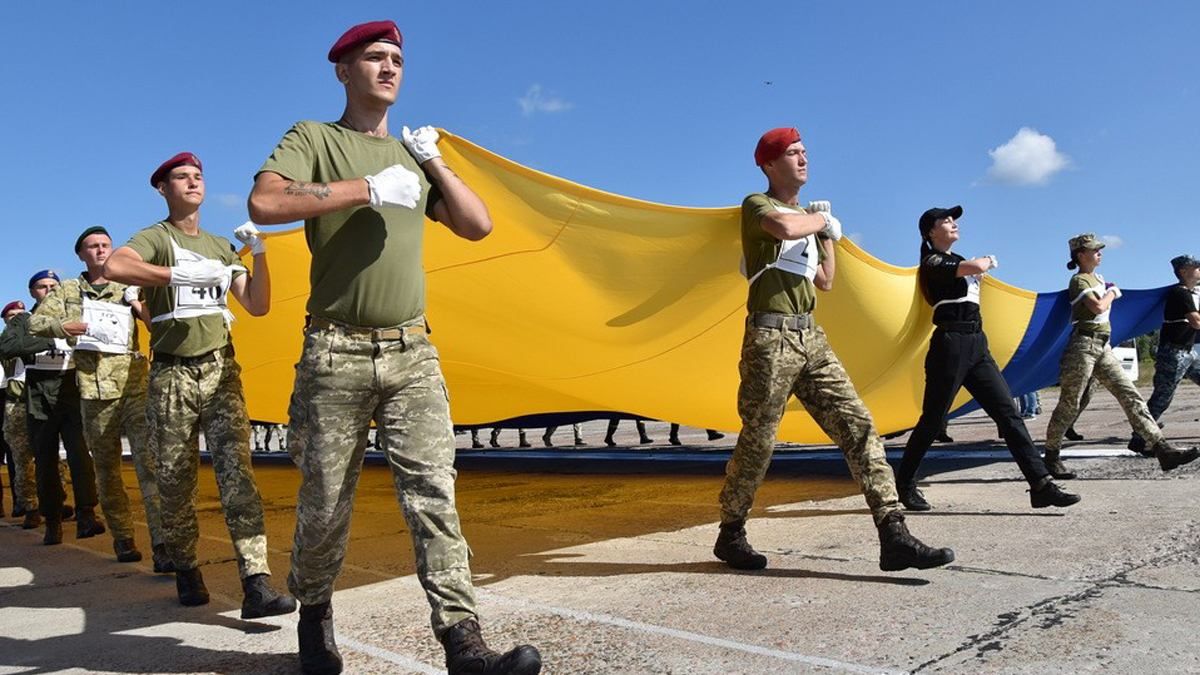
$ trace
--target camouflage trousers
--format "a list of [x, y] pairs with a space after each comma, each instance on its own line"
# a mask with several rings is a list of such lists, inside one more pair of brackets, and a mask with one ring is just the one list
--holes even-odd
[[405, 327], [402, 339], [373, 341], [369, 335], [338, 327], [307, 329], [289, 409], [288, 451], [301, 473], [289, 589], [304, 605], [329, 601], [345, 556], [355, 493], [367, 444], [370, 421], [375, 421], [392, 473], [394, 485], [415, 553], [417, 574], [432, 608], [431, 623], [436, 636], [460, 621], [477, 616], [469, 562], [470, 550], [462, 534], [455, 501], [454, 439], [447, 392], [437, 352], [423, 331], [423, 318]]
[[100, 504], [114, 540], [130, 539], [134, 537], [133, 519], [122, 473], [122, 432], [128, 437], [135, 472], [140, 489], [152, 546], [164, 544], [161, 523], [160, 501], [156, 475], [156, 459], [146, 439], [146, 391], [138, 391], [118, 399], [102, 400], [82, 399], [81, 406], [85, 437], [94, 460]]
[[237, 557], [241, 578], [269, 572], [263, 508], [251, 466], [249, 443], [249, 425], [240, 376], [241, 370], [231, 352], [218, 350], [200, 357], [179, 360], [169, 359], [156, 360], [151, 365], [146, 422], [150, 449], [156, 460], [163, 542], [176, 568], [185, 570], [197, 567], [196, 549], [199, 534], [195, 506], [199, 460], [198, 432], [203, 430], [207, 449], [211, 455], [223, 513]]
[[889, 513], [900, 510], [894, 477], [869, 411], [859, 397], [848, 375], [830, 346], [822, 329], [817, 327], [800, 330], [756, 327], [747, 319], [739, 367], [741, 381], [738, 393], [738, 409], [743, 427], [726, 469], [726, 479], [720, 495], [721, 517], [723, 523], [743, 520], [751, 509], [755, 494], [764, 478], [774, 450], [776, 434], [790, 396], [796, 397], [820, 427], [841, 449], [854, 479], [862, 491], [877, 525]]
[[[1153, 391], [1147, 403], [1148, 411], [1153, 419], [1157, 422], [1169, 407], [1174, 397], [1178, 385], [1186, 378], [1200, 386], [1200, 357], [1190, 348], [1181, 348], [1165, 343], [1160, 343], [1156, 356], [1153, 384]], [[1143, 440], [1135, 431], [1133, 445], [1145, 445]]]
[[1047, 452], [1057, 453], [1061, 448], [1065, 431], [1078, 417], [1082, 397], [1092, 377], [1117, 399], [1135, 433], [1153, 444], [1161, 440], [1162, 435], [1140, 394], [1112, 352], [1107, 335], [1094, 335], [1077, 329], [1071, 336], [1060, 363], [1060, 397], [1048, 425], [1045, 445]]
[[28, 511], [38, 510], [38, 502], [34, 459], [28, 429], [26, 406], [21, 401], [6, 401], [3, 428], [3, 436], [11, 448], [15, 474], [12, 486], [14, 494], [14, 503], [23, 506]]

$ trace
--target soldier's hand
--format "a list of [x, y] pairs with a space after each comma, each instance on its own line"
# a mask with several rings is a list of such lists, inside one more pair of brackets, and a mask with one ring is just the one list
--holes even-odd
[[988, 270], [998, 268], [998, 259], [993, 255], [989, 255], [985, 257], [989, 261], [989, 265]]
[[71, 336], [78, 336], [86, 334], [89, 326], [87, 323], [81, 322], [69, 322], [61, 324], [64, 331]]
[[827, 212], [818, 212], [825, 220], [825, 228], [820, 232], [834, 241], [839, 241], [842, 237], [842, 226], [838, 219]]
[[419, 178], [416, 174], [402, 165], [397, 164], [389, 167], [375, 175], [370, 175], [365, 177], [369, 189], [370, 205], [378, 207], [392, 207], [415, 208], [421, 196], [421, 187]]
[[217, 260], [206, 259], [198, 261], [188, 261], [169, 268], [171, 273], [170, 286], [178, 286], [204, 288], [216, 286], [227, 287], [231, 273], [225, 264]]
[[265, 240], [260, 236], [260, 232], [256, 226], [252, 221], [248, 221], [234, 229], [234, 236], [241, 242], [250, 247], [252, 255], [256, 256], [258, 255], [265, 254], [266, 250]]
[[141, 288], [135, 285], [131, 285], [126, 287], [122, 298], [125, 304], [130, 305], [134, 302], [137, 302], [140, 298]]
[[1111, 282], [1106, 282], [1106, 291], [1110, 292], [1114, 295], [1114, 299], [1120, 298], [1122, 295], [1121, 289]]
[[406, 125], [402, 129], [402, 141], [414, 156], [418, 163], [421, 164], [435, 157], [442, 157], [437, 145], [440, 136], [433, 126], [423, 126], [411, 132]]
[[818, 201], [810, 201], [806, 209], [807, 212], [811, 214], [822, 212], [827, 213], [831, 213], [831, 202], [826, 200], [822, 200]]

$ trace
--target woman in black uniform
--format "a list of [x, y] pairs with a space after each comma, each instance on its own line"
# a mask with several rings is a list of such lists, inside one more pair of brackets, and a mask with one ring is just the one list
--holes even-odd
[[986, 336], [982, 330], [979, 302], [982, 275], [997, 265], [994, 256], [967, 259], [950, 250], [960, 237], [956, 220], [963, 214], [960, 205], [948, 209], [931, 208], [918, 221], [922, 240], [918, 282], [926, 301], [933, 306], [934, 331], [925, 363], [926, 384], [921, 416], [908, 441], [896, 478], [900, 500], [908, 510], [927, 510], [931, 508], [916, 485], [916, 475], [920, 462], [939, 431], [957, 393], [964, 386], [994, 421], [1031, 489], [1031, 505], [1035, 508], [1054, 506], [1064, 507], [1081, 501], [1079, 496], [1062, 491], [1054, 482], [1018, 413], [1009, 389], [988, 349]]

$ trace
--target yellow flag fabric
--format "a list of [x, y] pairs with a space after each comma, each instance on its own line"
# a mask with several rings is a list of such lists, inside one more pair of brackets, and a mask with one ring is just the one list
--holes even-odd
[[[482, 424], [530, 414], [590, 411], [621, 411], [696, 427], [737, 431], [738, 360], [745, 317], [746, 280], [740, 273], [740, 208], [693, 208], [662, 205], [603, 192], [521, 166], [445, 131], [439, 146], [446, 161], [486, 202], [495, 226], [491, 235], [478, 243], [459, 239], [435, 221], [426, 222], [427, 315], [449, 385], [454, 423]], [[819, 295], [816, 316], [883, 433], [909, 428], [917, 421], [924, 384], [923, 361], [932, 329], [931, 311], [916, 291], [916, 269], [887, 265], [845, 238], [839, 242], [835, 288]], [[309, 258], [302, 228], [268, 235], [273, 294], [271, 313], [257, 319], [235, 309], [234, 338], [252, 419], [284, 422], [303, 334]], [[1027, 327], [1037, 295], [987, 278], [982, 289], [982, 305], [992, 352], [1002, 368], [1013, 355]], [[780, 429], [780, 440], [805, 443], [829, 440], [793, 398]], [[248, 251], [241, 252], [248, 267], [253, 267]]]

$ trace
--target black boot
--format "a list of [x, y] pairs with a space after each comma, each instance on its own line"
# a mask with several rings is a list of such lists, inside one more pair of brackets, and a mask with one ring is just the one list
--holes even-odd
[[299, 656], [302, 672], [308, 675], [335, 675], [342, 672], [343, 662], [337, 647], [334, 634], [331, 602], [301, 606], [298, 628]]
[[447, 629], [441, 638], [446, 654], [447, 675], [535, 675], [541, 671], [541, 655], [535, 647], [528, 645], [521, 645], [504, 654], [500, 654], [488, 648], [481, 635], [478, 623], [473, 619], [466, 619]]
[[935, 549], [926, 545], [912, 535], [905, 525], [903, 513], [896, 511], [888, 514], [878, 526], [880, 541], [880, 569], [886, 571], [898, 571], [910, 568], [925, 569], [941, 566], [954, 561], [954, 552], [948, 548]]
[[496, 448], [500, 447], [498, 440], [500, 429], [494, 428], [490, 435], [489, 443], [491, 447]]
[[62, 516], [62, 521], [69, 521], [74, 520], [76, 515], [74, 507], [70, 504], [64, 504], [61, 510]]
[[1044, 462], [1047, 470], [1054, 479], [1063, 480], [1067, 480], [1076, 478], [1076, 474], [1068, 470], [1062, 462], [1059, 451], [1047, 449], [1044, 456]]
[[721, 432], [711, 429], [706, 430], [708, 440], [711, 441], [719, 440], [724, 438], [725, 434]]
[[43, 541], [43, 545], [57, 545], [62, 543], [63, 538], [62, 521], [58, 519], [46, 518], [45, 523], [45, 531]]
[[671, 435], [668, 440], [669, 444], [674, 446], [678, 446], [682, 445], [681, 441], [677, 435]]
[[1128, 449], [1143, 457], [1151, 458], [1155, 456], [1155, 452], [1153, 447], [1147, 445], [1146, 440], [1135, 433], [1128, 444]]
[[95, 514], [93, 507], [79, 507], [76, 513], [76, 533], [77, 539], [89, 538], [107, 532], [103, 523]]
[[553, 447], [552, 436], [547, 432], [542, 435], [542, 439], [545, 447]]
[[242, 580], [244, 598], [241, 613], [241, 618], [246, 619], [288, 614], [296, 610], [296, 600], [289, 595], [277, 593], [268, 583], [269, 575], [263, 573], [249, 576]]
[[135, 541], [131, 538], [126, 539], [118, 539], [114, 540], [113, 545], [114, 550], [118, 562], [126, 563], [133, 562], [137, 562], [143, 559], [142, 553], [137, 549]]
[[1059, 507], [1067, 507], [1081, 501], [1081, 496], [1065, 492], [1048, 478], [1040, 488], [1030, 489], [1030, 499], [1032, 508], [1043, 508], [1052, 506]]
[[753, 549], [746, 539], [745, 520], [739, 520], [720, 524], [720, 531], [713, 549], [714, 555], [734, 569], [751, 570], [761, 570], [767, 566], [767, 557]]
[[1164, 439], [1156, 443], [1152, 449], [1154, 454], [1158, 459], [1162, 470], [1166, 472], [1195, 460], [1200, 453], [1200, 449], [1193, 447], [1186, 449], [1177, 449]]
[[897, 484], [897, 490], [899, 495], [899, 499], [906, 509], [912, 511], [928, 511], [932, 509], [931, 505], [924, 497], [915, 482], [908, 484]]
[[21, 527], [26, 530], [31, 529], [35, 529], [42, 524], [42, 517], [38, 509], [31, 509], [26, 512]]
[[1065, 431], [1064, 436], [1067, 440], [1071, 441], [1076, 442], [1084, 440], [1083, 436], [1077, 432], [1073, 426], [1071, 426]]
[[174, 564], [167, 552], [163, 544], [152, 545], [153, 572], [160, 574], [176, 573]]
[[177, 570], [175, 574], [178, 599], [183, 606], [200, 606], [208, 603], [210, 599], [208, 590], [205, 585], [199, 567], [188, 570]]

